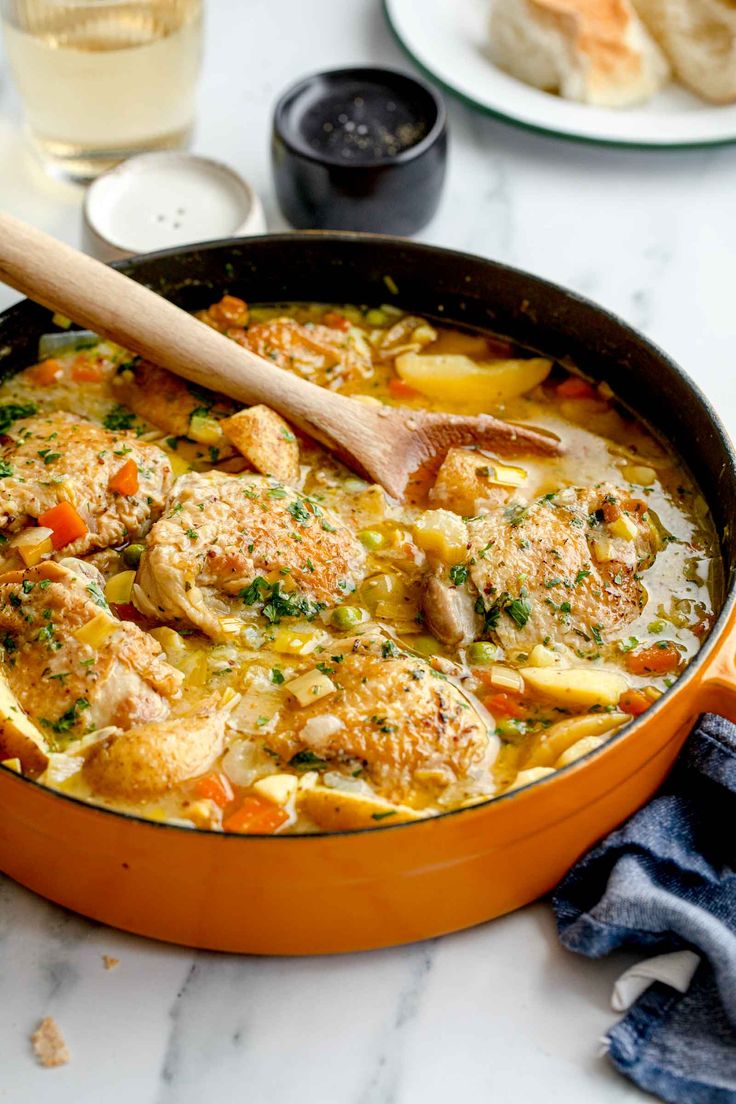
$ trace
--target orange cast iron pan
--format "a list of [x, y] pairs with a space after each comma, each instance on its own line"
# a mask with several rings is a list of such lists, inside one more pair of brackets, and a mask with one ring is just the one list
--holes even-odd
[[[120, 263], [121, 269], [188, 309], [202, 308], [228, 291], [251, 302], [309, 300], [371, 304], [392, 300], [405, 309], [444, 322], [490, 329], [550, 356], [569, 359], [588, 375], [604, 381], [683, 455], [712, 509], [725, 569], [720, 617], [697, 659], [654, 707], [600, 749], [546, 779], [494, 801], [421, 822], [336, 834], [264, 837], [227, 835], [163, 825], [86, 805], [0, 768], [0, 870], [40, 894], [96, 920], [159, 939], [200, 947], [252, 953], [305, 954], [366, 949], [419, 940], [473, 925], [522, 906], [552, 888], [579, 855], [649, 798], [664, 779], [697, 716], [708, 709], [736, 720], [736, 614], [733, 579], [736, 556], [736, 456], [723, 427], [705, 398], [672, 361], [619, 320], [583, 299], [534, 277], [479, 258], [395, 239], [349, 234], [294, 234], [219, 242], [159, 253]], [[38, 337], [50, 328], [49, 313], [27, 300], [0, 316], [0, 370], [5, 376], [36, 360]]]

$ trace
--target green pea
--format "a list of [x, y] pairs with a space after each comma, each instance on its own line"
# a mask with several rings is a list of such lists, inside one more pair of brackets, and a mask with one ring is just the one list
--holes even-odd
[[372, 326], [384, 326], [388, 320], [386, 313], [380, 309], [371, 309], [365, 314], [366, 321]]
[[467, 657], [469, 665], [477, 665], [491, 663], [497, 659], [498, 653], [498, 649], [496, 645], [490, 642], [483, 641], [479, 641], [470, 644], [467, 649]]
[[649, 623], [648, 627], [648, 631], [653, 634], [658, 635], [665, 631], [666, 625], [664, 621], [660, 620], [656, 620]]
[[331, 618], [332, 624], [336, 627], [342, 630], [348, 630], [354, 628], [363, 622], [365, 618], [364, 611], [358, 607], [352, 606], [340, 606], [333, 611]]
[[122, 552], [122, 557], [126, 565], [130, 568], [137, 568], [139, 564], [145, 548], [144, 544], [129, 544]]
[[365, 548], [370, 551], [376, 551], [383, 547], [385, 543], [385, 538], [384, 534], [376, 530], [367, 529], [359, 532], [358, 537]]

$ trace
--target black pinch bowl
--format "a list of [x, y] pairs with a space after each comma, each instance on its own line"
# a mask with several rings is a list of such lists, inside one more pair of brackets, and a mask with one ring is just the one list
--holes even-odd
[[[389, 69], [375, 68], [346, 68], [314, 74], [291, 86], [278, 101], [274, 110], [271, 149], [273, 178], [281, 211], [290, 224], [299, 229], [326, 229], [364, 231], [408, 235], [416, 233], [431, 220], [438, 206], [444, 182], [447, 156], [447, 131], [446, 110], [440, 94], [420, 78]], [[329, 149], [316, 148], [309, 139], [318, 134], [310, 114], [320, 104], [352, 100], [367, 90], [391, 97], [424, 123], [424, 133], [418, 140], [393, 154], [365, 159], [345, 160]]]

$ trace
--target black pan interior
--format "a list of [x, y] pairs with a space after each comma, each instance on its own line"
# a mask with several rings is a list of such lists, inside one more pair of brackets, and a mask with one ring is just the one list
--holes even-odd
[[[619, 397], [671, 443], [684, 458], [709, 504], [719, 533], [728, 592], [732, 586], [736, 555], [736, 457], [726, 432], [710, 404], [683, 372], [664, 354], [619, 319], [580, 297], [528, 274], [477, 257], [391, 238], [352, 234], [306, 233], [224, 241], [149, 255], [117, 264], [122, 270], [188, 310], [202, 308], [227, 291], [251, 302], [309, 300], [377, 305], [393, 301], [402, 308], [440, 320], [491, 330], [558, 359], [569, 359], [590, 377], [607, 381]], [[27, 301], [0, 315], [0, 373], [3, 377], [36, 360], [38, 337], [50, 329], [49, 312]]]

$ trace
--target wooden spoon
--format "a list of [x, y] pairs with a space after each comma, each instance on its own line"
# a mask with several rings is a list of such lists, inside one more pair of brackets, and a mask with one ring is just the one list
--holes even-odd
[[473, 417], [367, 404], [320, 387], [276, 366], [233, 342], [142, 285], [44, 233], [0, 212], [0, 280], [50, 309], [193, 382], [247, 404], [263, 403], [273, 408], [335, 452], [351, 468], [381, 484], [390, 494], [402, 499], [409, 477], [430, 459], [456, 445], [476, 444], [509, 453], [559, 454], [563, 449], [557, 439], [483, 414]]

